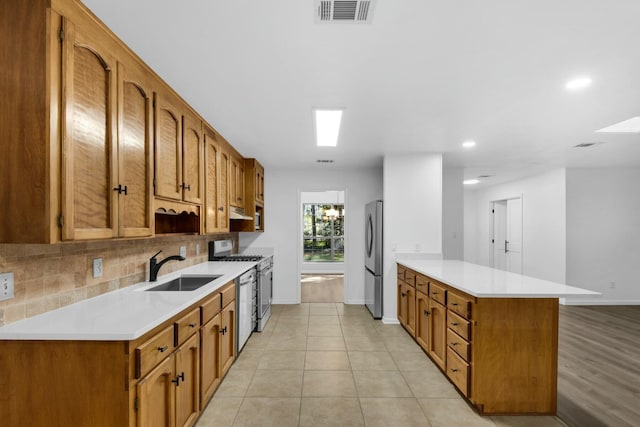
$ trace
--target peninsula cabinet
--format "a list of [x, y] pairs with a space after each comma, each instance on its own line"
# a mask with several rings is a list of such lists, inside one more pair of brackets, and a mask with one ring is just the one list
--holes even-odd
[[[463, 263], [465, 268], [456, 266], [449, 271], [439, 267], [432, 267], [439, 273], [448, 273], [453, 279], [447, 283], [412, 269], [405, 265], [398, 264], [398, 290], [406, 294], [412, 287], [406, 283], [407, 277], [416, 284], [415, 335], [409, 326], [409, 305], [404, 309], [399, 302], [398, 317], [400, 322], [457, 389], [482, 414], [555, 414], [557, 395], [558, 304], [557, 297], [512, 297], [508, 295], [477, 297], [464, 292], [456, 287], [454, 280], [463, 277], [474, 283], [480, 274], [474, 274], [473, 265]], [[448, 267], [455, 261], [439, 261]], [[422, 265], [418, 262], [407, 261], [409, 265]]]

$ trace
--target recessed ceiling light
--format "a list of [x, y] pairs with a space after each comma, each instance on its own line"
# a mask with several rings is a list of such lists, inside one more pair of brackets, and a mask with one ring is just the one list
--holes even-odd
[[480, 182], [480, 180], [476, 179], [467, 179], [469, 180], [464, 180], [463, 183], [465, 185], [474, 185]]
[[476, 142], [471, 140], [470, 140], [463, 142], [462, 145], [465, 148], [471, 148], [476, 146]]
[[638, 117], [634, 117], [616, 124], [598, 130], [595, 132], [602, 133], [640, 133], [640, 116]]
[[576, 90], [583, 89], [591, 85], [592, 81], [593, 80], [589, 77], [578, 77], [567, 82], [565, 86], [567, 90]]
[[314, 109], [315, 117], [316, 139], [317, 146], [324, 146], [335, 147], [337, 143], [343, 110], [339, 109]]

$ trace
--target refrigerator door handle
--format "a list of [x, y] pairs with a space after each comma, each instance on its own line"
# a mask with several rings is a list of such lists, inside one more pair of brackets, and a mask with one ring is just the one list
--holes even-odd
[[367, 257], [371, 257], [373, 248], [373, 226], [372, 215], [370, 214], [369, 213], [368, 218], [366, 232], [366, 241], [367, 253]]

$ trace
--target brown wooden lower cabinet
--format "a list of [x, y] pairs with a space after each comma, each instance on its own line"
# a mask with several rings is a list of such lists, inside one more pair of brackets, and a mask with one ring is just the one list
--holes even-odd
[[[398, 317], [401, 324], [454, 385], [476, 408], [480, 414], [532, 414], [547, 415], [556, 413], [557, 390], [558, 298], [482, 298], [469, 295], [456, 288], [414, 271], [408, 267], [398, 265]], [[410, 326], [411, 315], [408, 311], [411, 307], [409, 301], [412, 289], [415, 294], [415, 304], [413, 308], [414, 332]], [[406, 280], [408, 274], [419, 290], [408, 285]]]
[[[235, 284], [230, 282], [219, 290], [133, 341], [0, 341], [0, 384], [7, 392], [0, 396], [0, 418], [3, 427], [91, 426], [96, 427], [189, 427], [194, 425], [201, 412], [235, 359]], [[220, 307], [225, 300], [226, 306]]]

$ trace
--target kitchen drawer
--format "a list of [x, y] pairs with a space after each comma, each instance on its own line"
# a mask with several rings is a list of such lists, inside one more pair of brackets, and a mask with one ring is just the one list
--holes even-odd
[[174, 346], [174, 326], [168, 326], [167, 328], [155, 335], [135, 349], [135, 378], [140, 378], [146, 374], [170, 354], [172, 353]]
[[222, 298], [221, 293], [217, 292], [217, 293], [208, 299], [200, 305], [201, 317], [201, 324], [203, 325], [214, 317], [218, 313], [220, 312], [222, 307], [221, 302]]
[[222, 307], [226, 307], [228, 304], [236, 299], [236, 287], [234, 282], [232, 281], [224, 287], [221, 293], [222, 297]]
[[402, 266], [398, 264], [397, 267], [397, 279], [403, 281], [405, 280], [405, 271], [406, 271], [405, 267]]
[[407, 269], [405, 271], [405, 283], [412, 287], [415, 287], [416, 274], [414, 271]]
[[469, 362], [470, 358], [471, 344], [465, 340], [457, 334], [451, 329], [447, 329], [447, 345], [452, 349], [466, 361]]
[[463, 360], [458, 354], [449, 347], [447, 350], [447, 375], [460, 391], [467, 397], [469, 397], [469, 381], [470, 365]]
[[188, 338], [192, 335], [199, 329], [200, 325], [200, 312], [199, 308], [195, 308], [185, 315], [183, 316], [174, 323], [175, 331], [175, 339], [174, 343], [176, 347], [182, 344]]
[[465, 319], [455, 313], [448, 310], [447, 319], [448, 328], [455, 332], [464, 339], [469, 341], [471, 337], [471, 323]]
[[446, 306], [446, 288], [442, 285], [436, 282], [432, 279], [429, 279], [429, 297], [434, 300]]
[[461, 316], [467, 319], [471, 319], [472, 300], [467, 297], [463, 296], [449, 290], [447, 299], [448, 301], [448, 308], [456, 313]]
[[420, 291], [427, 295], [428, 295], [428, 279], [427, 277], [420, 274], [415, 275], [415, 284], [416, 290]]

